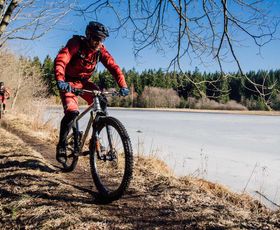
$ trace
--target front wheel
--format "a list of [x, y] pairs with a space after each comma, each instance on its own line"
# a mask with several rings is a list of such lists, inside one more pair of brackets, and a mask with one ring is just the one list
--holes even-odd
[[130, 139], [125, 128], [120, 121], [112, 117], [104, 117], [99, 119], [98, 123], [94, 126], [92, 139], [90, 145], [90, 163], [92, 176], [100, 197], [103, 201], [108, 202], [118, 199], [122, 196], [128, 187], [132, 178], [133, 164], [133, 153]]

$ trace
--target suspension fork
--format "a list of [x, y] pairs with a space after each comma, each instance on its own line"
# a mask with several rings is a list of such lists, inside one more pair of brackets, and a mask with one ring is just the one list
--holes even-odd
[[106, 124], [106, 128], [108, 141], [109, 142], [110, 150], [114, 149], [113, 148], [111, 135], [111, 131], [110, 127]]
[[[114, 149], [113, 148], [111, 135], [111, 131], [110, 127], [106, 124], [106, 128], [108, 141], [109, 142], [110, 150]], [[96, 97], [95, 101], [97, 108], [97, 110], [102, 111], [99, 98], [100, 97]], [[107, 110], [107, 105], [106, 107], [103, 111], [103, 113], [105, 113], [106, 117], [108, 113]]]
[[[103, 108], [103, 110], [102, 110], [100, 102], [100, 100], [99, 96], [96, 96], [94, 100], [94, 103], [96, 111], [96, 115], [93, 120], [93, 125], [98, 123], [99, 117], [100, 119], [100, 114], [107, 116], [108, 112], [107, 111], [107, 107]], [[105, 123], [106, 127], [107, 136], [108, 140], [110, 149], [110, 153], [113, 148], [113, 147], [111, 135], [111, 131], [110, 127], [106, 124]], [[99, 135], [97, 128], [95, 132], [96, 146], [96, 150], [97, 148], [99, 153], [101, 149], [99, 138], [100, 140]], [[94, 126], [93, 129], [94, 131]]]
[[[93, 126], [93, 130], [95, 130], [94, 135], [95, 133], [95, 140], [96, 140], [94, 144], [95, 144], [95, 148], [97, 153], [97, 155], [100, 160], [104, 160], [104, 161], [108, 160], [112, 160], [112, 158], [111, 154], [108, 156], [109, 153], [112, 153], [113, 147], [111, 137], [111, 131], [110, 127], [106, 124], [106, 128], [107, 136], [109, 144], [110, 149], [108, 150], [104, 149], [104, 146], [102, 145], [102, 141], [99, 136], [98, 128]], [[96, 121], [100, 118], [98, 117], [97, 117]], [[104, 154], [104, 150], [106, 150], [105, 155]]]

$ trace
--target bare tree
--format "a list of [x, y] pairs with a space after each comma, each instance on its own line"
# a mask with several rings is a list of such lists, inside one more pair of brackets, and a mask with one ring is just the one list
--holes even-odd
[[10, 22], [14, 9], [18, 6], [19, 2], [20, 1], [14, 0], [12, 0], [7, 6], [6, 11], [4, 8], [4, 4], [6, 4], [8, 3], [2, 0], [0, 2], [0, 6], [1, 14], [2, 18], [0, 26], [0, 36], [2, 35], [5, 30], [7, 26]]
[[180, 65], [180, 60], [185, 55], [189, 55], [189, 58], [198, 58], [203, 63], [205, 63], [205, 56], [209, 56], [217, 60], [222, 70], [222, 62], [227, 60], [230, 54], [236, 63], [240, 71], [243, 72], [234, 48], [243, 44], [245, 39], [252, 39], [257, 47], [262, 47], [267, 43], [274, 39], [279, 22], [279, 16], [278, 18], [270, 12], [275, 1], [257, 0], [180, 0], [159, 0], [155, 1], [145, 0], [132, 1], [130, 0], [124, 1], [98, 0], [87, 4], [84, 8], [81, 6], [75, 10], [88, 17], [93, 14], [96, 19], [103, 12], [108, 12], [108, 8], [117, 18], [111, 26], [116, 30], [123, 28], [129, 31], [126, 35], [131, 36], [134, 42], [136, 55], [145, 48], [152, 46], [156, 47], [161, 51], [169, 47], [176, 50], [176, 53], [172, 60], [172, 64]]
[[[251, 82], [254, 91], [258, 92], [268, 106], [268, 99], [271, 92], [267, 89], [274, 89], [276, 82], [268, 86], [254, 82], [246, 76], [242, 69], [242, 64], [239, 59], [237, 49], [248, 44], [251, 39], [255, 45], [259, 52], [264, 45], [277, 38], [279, 19], [279, 15], [273, 15], [272, 10], [277, 1], [257, 0], [161, 0], [154, 1], [146, 0], [131, 1], [111, 0], [96, 0], [80, 6], [74, 9], [85, 17], [90, 17], [93, 15], [94, 19], [98, 19], [101, 14], [109, 12], [114, 15], [116, 20], [112, 20], [111, 30], [116, 31], [123, 29], [126, 33], [133, 41], [136, 56], [140, 54], [142, 50], [153, 47], [157, 48], [158, 51], [163, 52], [168, 48], [175, 51], [170, 59], [170, 64], [169, 69], [172, 68], [181, 70], [184, 63], [188, 60], [195, 60], [204, 65], [209, 65], [214, 61], [217, 63], [221, 72], [221, 77], [218, 81], [230, 76], [224, 73], [224, 67], [225, 63], [231, 62], [235, 63], [241, 76]], [[189, 78], [190, 81], [199, 89], [200, 82], [196, 82]]]
[[24, 113], [33, 112], [29, 109], [32, 108], [35, 101], [42, 96], [46, 95], [46, 86], [42, 79], [42, 73], [39, 67], [35, 65], [29, 60], [25, 58], [19, 58], [12, 54], [8, 52], [2, 50], [0, 53], [0, 79], [5, 82], [6, 87], [8, 87], [11, 93], [11, 98], [8, 103], [11, 109], [17, 109]]
[[54, 27], [71, 9], [71, 5], [76, 1], [74, 0], [61, 0], [57, 1], [53, 0], [46, 1], [38, 0], [0, 0], [0, 48], [8, 40], [14, 39], [31, 40], [41, 37]]
[[173, 89], [166, 89], [154, 87], [148, 87], [146, 86], [140, 98], [140, 99], [145, 107], [154, 108], [164, 107], [167, 108], [175, 108], [179, 105], [180, 101], [180, 97], [177, 94]]

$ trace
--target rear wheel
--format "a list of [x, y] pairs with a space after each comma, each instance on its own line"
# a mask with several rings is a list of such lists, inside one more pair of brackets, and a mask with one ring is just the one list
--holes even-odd
[[133, 164], [133, 153], [130, 139], [126, 130], [119, 120], [112, 117], [105, 117], [100, 119], [93, 131], [93, 135], [90, 147], [90, 163], [92, 176], [97, 189], [102, 200], [108, 202], [118, 199], [122, 196], [128, 187], [132, 178]]
[[74, 144], [74, 137], [73, 133], [72, 133], [68, 135], [67, 139], [66, 156], [66, 161], [63, 165], [63, 171], [68, 172], [73, 171], [75, 168], [77, 164], [78, 160], [78, 153], [79, 152], [75, 151]]

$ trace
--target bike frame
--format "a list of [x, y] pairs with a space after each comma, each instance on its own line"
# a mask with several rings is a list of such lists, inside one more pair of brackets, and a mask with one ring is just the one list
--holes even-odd
[[[101, 114], [104, 116], [108, 115], [106, 114], [108, 113], [101, 108], [99, 96], [101, 92], [96, 90], [92, 91], [88, 90], [81, 90], [86, 93], [91, 93], [94, 97], [93, 103], [92, 103], [80, 114], [74, 119], [72, 126], [73, 129], [74, 127], [75, 133], [73, 130], [74, 140], [74, 146], [79, 146], [79, 153], [82, 152], [85, 142], [91, 127], [96, 119], [98, 118], [99, 114]], [[90, 118], [86, 127], [85, 133], [82, 136], [80, 147], [78, 141], [78, 136], [80, 132], [79, 129], [79, 120], [85, 116], [89, 111], [90, 113]], [[110, 135], [110, 131], [108, 127], [107, 128], [106, 126], [108, 135]], [[103, 92], [103, 94], [112, 94], [114, 93], [107, 92]], [[109, 143], [111, 148], [112, 144], [110, 143]]]

